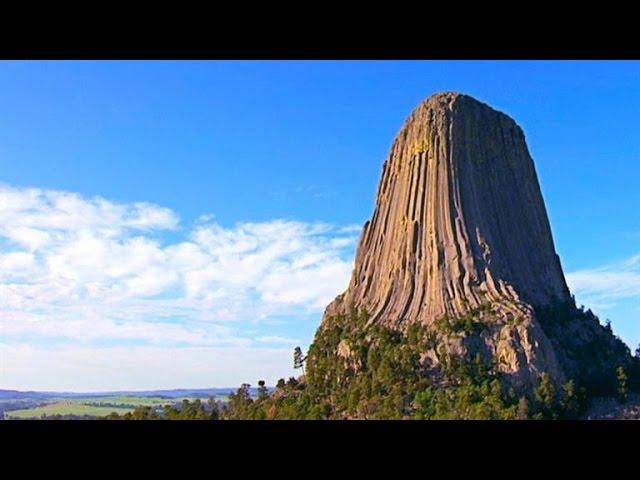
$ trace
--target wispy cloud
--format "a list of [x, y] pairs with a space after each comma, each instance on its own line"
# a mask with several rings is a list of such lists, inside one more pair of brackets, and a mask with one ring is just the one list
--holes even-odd
[[[88, 198], [75, 193], [0, 185], [0, 324], [4, 373], [17, 366], [6, 352], [7, 345], [23, 343], [49, 345], [67, 341], [68, 348], [90, 347], [110, 341], [114, 346], [126, 342], [158, 348], [235, 348], [296, 343], [295, 339], [271, 334], [264, 330], [283, 317], [319, 313], [332, 298], [346, 287], [351, 271], [356, 229], [321, 223], [307, 223], [282, 219], [224, 227], [205, 214], [191, 227], [181, 226], [178, 215], [170, 209], [148, 203], [117, 203], [100, 197]], [[240, 326], [264, 325], [256, 339], [239, 334]], [[166, 242], [168, 230], [183, 236], [178, 241]]]
[[605, 309], [614, 306], [618, 301], [637, 297], [640, 301], [640, 255], [635, 255], [628, 260], [603, 266], [598, 268], [581, 270], [569, 273], [566, 277], [569, 285], [576, 297], [589, 306]]

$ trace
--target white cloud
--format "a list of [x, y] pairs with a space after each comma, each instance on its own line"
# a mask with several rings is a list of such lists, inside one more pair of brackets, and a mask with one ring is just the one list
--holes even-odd
[[29, 252], [23, 252], [20, 251], [16, 252], [12, 252], [0, 255], [0, 275], [4, 274], [18, 276], [18, 277], [28, 275], [33, 273], [35, 266], [35, 262], [34, 255]]
[[602, 308], [609, 308], [620, 300], [640, 297], [640, 255], [637, 255], [623, 262], [607, 265], [599, 268], [579, 270], [566, 275], [567, 281], [573, 293], [587, 304]]
[[610, 318], [613, 323], [614, 332], [634, 350], [640, 341], [640, 326], [638, 322], [638, 312], [640, 308], [640, 255], [636, 255], [623, 262], [612, 263], [598, 268], [584, 269], [567, 274], [567, 281], [578, 302], [591, 309], [599, 315], [602, 320]]
[[[239, 224], [228, 228], [212, 222], [212, 216], [203, 216], [175, 242], [166, 241], [165, 232], [178, 230], [179, 217], [169, 209], [147, 203], [120, 204], [101, 198], [86, 198], [71, 192], [18, 188], [0, 185], [0, 329], [2, 341], [2, 384], [14, 374], [7, 349], [28, 338], [32, 348], [36, 341], [45, 349], [62, 340], [72, 350], [94, 347], [97, 343], [119, 345], [133, 342], [146, 348], [248, 348], [252, 345], [296, 343], [291, 338], [268, 334], [268, 325], [277, 325], [281, 317], [320, 312], [326, 304], [346, 287], [351, 271], [356, 228], [282, 220]], [[263, 321], [260, 336], [250, 340], [237, 333], [241, 326]]]
[[50, 240], [50, 234], [44, 231], [26, 227], [17, 227], [8, 231], [7, 232], [7, 237], [22, 246], [31, 251], [44, 247]]
[[[118, 204], [99, 197], [85, 198], [75, 193], [51, 190], [16, 188], [0, 184], [0, 234], [13, 239], [16, 235], [23, 236], [27, 231], [27, 237], [53, 231], [59, 237], [69, 232], [90, 231], [105, 236], [115, 236], [127, 229], [146, 231], [155, 230], [176, 229], [179, 218], [169, 209], [143, 202], [128, 204]], [[20, 241], [19, 237], [14, 239]]]

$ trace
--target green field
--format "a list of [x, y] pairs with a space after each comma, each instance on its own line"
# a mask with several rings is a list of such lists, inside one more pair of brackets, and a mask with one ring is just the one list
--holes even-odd
[[133, 408], [111, 407], [101, 407], [86, 405], [75, 400], [69, 401], [65, 400], [34, 408], [5, 412], [7, 418], [19, 418], [23, 419], [30, 418], [39, 418], [43, 415], [76, 415], [105, 416], [114, 411], [119, 414], [124, 414], [133, 410]]
[[[26, 419], [33, 418], [40, 418], [44, 415], [50, 416], [58, 414], [63, 415], [75, 415], [80, 416], [87, 415], [95, 417], [103, 417], [115, 412], [121, 415], [133, 411], [136, 407], [145, 406], [163, 406], [169, 404], [180, 403], [183, 399], [179, 398], [147, 397], [122, 395], [122, 396], [89, 397], [69, 399], [54, 399], [48, 404], [32, 408], [8, 411], [5, 412], [6, 418]], [[196, 398], [188, 398], [192, 402]], [[207, 402], [204, 398], [200, 401]], [[227, 397], [217, 397], [222, 399]]]

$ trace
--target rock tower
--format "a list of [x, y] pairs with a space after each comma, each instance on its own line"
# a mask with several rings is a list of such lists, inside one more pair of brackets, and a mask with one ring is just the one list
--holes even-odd
[[[578, 311], [568, 290], [554, 243], [534, 164], [527, 147], [523, 131], [510, 117], [467, 95], [447, 92], [433, 95], [418, 105], [397, 134], [383, 167], [372, 218], [365, 224], [358, 246], [353, 274], [348, 288], [327, 307], [323, 324], [331, 316], [348, 312], [351, 308], [366, 309], [369, 314], [369, 325], [376, 323], [403, 331], [414, 323], [419, 323], [435, 331], [438, 319], [475, 314], [488, 328], [478, 339], [463, 335], [439, 336], [438, 348], [463, 356], [483, 351], [494, 359], [499, 369], [521, 385], [534, 385], [545, 371], [559, 383], [579, 375], [577, 353], [591, 349], [602, 354], [600, 360], [610, 370], [602, 338], [623, 358], [628, 357], [612, 335], [607, 335], [593, 314]], [[541, 318], [541, 312], [552, 312], [563, 305], [563, 322]], [[425, 351], [423, 361], [438, 364], [438, 354]]]

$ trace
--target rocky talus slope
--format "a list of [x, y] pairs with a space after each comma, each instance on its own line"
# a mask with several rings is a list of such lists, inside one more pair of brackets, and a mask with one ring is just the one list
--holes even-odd
[[[595, 387], [611, 381], [615, 368], [631, 363], [630, 350], [590, 313], [577, 309], [568, 289], [554, 243], [533, 160], [530, 156], [522, 129], [510, 117], [466, 95], [447, 92], [433, 95], [416, 107], [398, 133], [383, 167], [372, 218], [364, 226], [349, 287], [327, 307], [318, 336], [331, 318], [357, 308], [369, 312], [368, 327], [375, 324], [402, 331], [417, 323], [427, 328], [436, 338], [432, 348], [424, 350], [420, 361], [436, 369], [445, 354], [469, 359], [479, 354], [493, 362], [515, 387], [531, 391], [546, 371], [559, 386], [570, 378]], [[460, 320], [472, 316], [471, 324], [483, 327], [470, 331]], [[349, 357], [349, 346], [341, 343], [338, 356]], [[313, 355], [308, 360], [313, 369]]]

